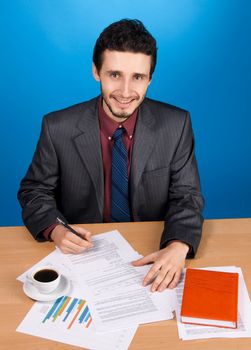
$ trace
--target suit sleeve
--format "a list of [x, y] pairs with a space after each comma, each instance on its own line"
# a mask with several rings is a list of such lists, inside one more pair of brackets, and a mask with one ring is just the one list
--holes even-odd
[[189, 244], [190, 248], [187, 258], [191, 258], [195, 255], [200, 242], [203, 222], [202, 211], [204, 204], [200, 189], [200, 181], [194, 151], [194, 140], [189, 113], [187, 113], [183, 127], [177, 147], [171, 163], [171, 178], [168, 197], [168, 206], [165, 221], [165, 225], [160, 244], [160, 248], [164, 248], [169, 241], [174, 240], [179, 240]]
[[21, 182], [20, 188], [18, 192], [18, 199], [22, 208], [22, 217], [25, 225], [37, 241], [44, 241], [43, 231], [51, 225], [55, 223], [58, 216], [65, 220], [61, 213], [57, 210], [56, 199], [59, 176], [59, 165], [55, 149], [50, 134], [46, 116], [43, 120], [42, 128], [39, 141], [31, 164], [25, 176]]

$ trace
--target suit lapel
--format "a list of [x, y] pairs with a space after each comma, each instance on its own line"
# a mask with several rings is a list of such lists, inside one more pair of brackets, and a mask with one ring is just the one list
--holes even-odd
[[104, 187], [102, 155], [101, 151], [100, 132], [98, 116], [98, 103], [93, 104], [90, 108], [84, 110], [83, 114], [80, 119], [78, 126], [81, 132], [74, 140], [77, 150], [87, 170], [94, 185], [95, 190], [100, 213], [103, 216], [104, 196]]
[[155, 133], [154, 128], [155, 122], [155, 118], [146, 100], [141, 106], [139, 112], [134, 138], [134, 142], [133, 149], [130, 181], [132, 204], [133, 208], [135, 207], [135, 203], [137, 194], [137, 187], [145, 167], [147, 161], [151, 153], [155, 143]]
[[[95, 190], [100, 213], [103, 216], [104, 196], [104, 180], [101, 148], [100, 135], [100, 130], [98, 116], [98, 105], [97, 101], [88, 108], [83, 111], [78, 126], [80, 133], [74, 140], [78, 152], [93, 182]], [[155, 143], [155, 118], [146, 99], [140, 108], [135, 132], [132, 158], [130, 182], [132, 205], [134, 209], [137, 198], [137, 187], [145, 167], [147, 161], [151, 153]]]

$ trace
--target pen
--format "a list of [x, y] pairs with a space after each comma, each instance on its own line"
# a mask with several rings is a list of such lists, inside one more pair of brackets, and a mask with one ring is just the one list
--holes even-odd
[[75, 230], [66, 223], [62, 221], [62, 220], [57, 217], [57, 219], [55, 220], [57, 220], [59, 224], [61, 224], [70, 231], [77, 236], [84, 240], [86, 239]]

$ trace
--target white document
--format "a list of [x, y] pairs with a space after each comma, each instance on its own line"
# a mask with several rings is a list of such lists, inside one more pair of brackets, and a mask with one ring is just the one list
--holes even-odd
[[251, 337], [251, 305], [248, 293], [243, 276], [241, 269], [233, 266], [225, 266], [221, 267], [209, 267], [204, 269], [211, 270], [227, 272], [237, 272], [239, 275], [239, 283], [238, 306], [238, 314], [237, 329], [224, 328], [218, 327], [202, 326], [198, 325], [186, 324], [180, 322], [180, 314], [183, 292], [185, 276], [185, 270], [180, 281], [178, 285], [175, 290], [177, 299], [176, 300], [176, 314], [179, 337], [184, 340], [200, 339], [211, 338], [230, 338]]
[[75, 255], [71, 254], [67, 255], [62, 254], [62, 258], [70, 269], [77, 272], [78, 281], [81, 286], [91, 297], [91, 301], [93, 316], [98, 331], [107, 331], [110, 329], [118, 329], [125, 328], [133, 324], [154, 322], [173, 318], [173, 291], [167, 290], [161, 293], [150, 293], [150, 287], [142, 287], [143, 279], [150, 267], [149, 266], [135, 267], [131, 266], [131, 261], [141, 257], [135, 252], [124, 238], [120, 235], [118, 231], [111, 232], [99, 235], [93, 237], [94, 248], [81, 254]]
[[[174, 302], [175, 292], [167, 290], [161, 293], [151, 293], [148, 287], [142, 287], [143, 278], [150, 267], [146, 266], [136, 268], [131, 265], [131, 261], [140, 258], [139, 254], [135, 252], [128, 242], [117, 231], [113, 231], [93, 237], [94, 247], [82, 254], [74, 255], [64, 255], [57, 249], [17, 278], [24, 283], [27, 273], [37, 266], [50, 265], [56, 266], [71, 282], [73, 288], [67, 295], [53, 303], [47, 302], [36, 302], [17, 329], [21, 332], [63, 342], [74, 345], [87, 347], [93, 349], [127, 349], [136, 331], [139, 322], [145, 323], [169, 319], [173, 318]], [[75, 306], [68, 312], [64, 307], [63, 302]], [[89, 312], [89, 319], [85, 314], [87, 304]], [[64, 318], [70, 313], [74, 322], [68, 318]], [[80, 306], [86, 308], [80, 311], [75, 309]], [[80, 331], [84, 322], [84, 332]]]
[[95, 330], [95, 323], [92, 317], [92, 313], [87, 301], [81, 292], [74, 283], [75, 287], [73, 287], [71, 293], [52, 302], [36, 302], [32, 307], [18, 327], [16, 331], [73, 345], [91, 349], [104, 350], [116, 349], [121, 350], [127, 349], [132, 340], [137, 329], [137, 325], [120, 331], [109, 330], [111, 332], [103, 333], [97, 333]]
[[[93, 304], [93, 315], [95, 318], [97, 329], [99, 331], [104, 331], [108, 330], [112, 327], [114, 329], [120, 329], [133, 324], [139, 324], [171, 319], [173, 318], [172, 309], [172, 291], [166, 290], [161, 293], [157, 292], [154, 293], [150, 292], [150, 287], [142, 287], [142, 278], [132, 284], [134, 285], [116, 288], [108, 293], [98, 295], [92, 299]], [[144, 276], [149, 268], [145, 267], [139, 269], [145, 271]], [[133, 266], [131, 269], [136, 270]], [[135, 281], [137, 278], [136, 274]]]
[[[137, 330], [137, 325], [131, 325], [127, 329], [112, 331], [105, 333], [97, 333], [95, 327], [95, 322], [93, 319], [92, 312], [89, 301], [89, 297], [85, 293], [79, 286], [77, 277], [75, 272], [70, 269], [62, 258], [62, 254], [59, 250], [55, 250], [17, 278], [19, 281], [24, 282], [28, 273], [38, 266], [52, 265], [58, 268], [62, 274], [66, 276], [71, 282], [71, 289], [67, 296], [64, 296], [53, 302], [36, 302], [32, 307], [16, 330], [20, 332], [77, 346], [100, 350], [107, 350], [114, 349], [123, 350], [128, 348]], [[67, 307], [63, 307], [67, 303]]]
[[52, 305], [48, 303], [40, 303], [36, 302], [17, 329], [17, 331], [23, 333], [59, 342], [86, 348], [100, 350], [109, 350], [113, 349], [122, 350], [128, 349], [129, 345], [138, 327], [133, 327], [119, 331], [107, 333], [96, 333], [92, 331], [91, 326], [88, 329], [77, 322], [68, 330], [69, 323], [63, 322], [63, 319], [57, 318], [55, 322], [51, 319], [43, 323], [45, 317]]

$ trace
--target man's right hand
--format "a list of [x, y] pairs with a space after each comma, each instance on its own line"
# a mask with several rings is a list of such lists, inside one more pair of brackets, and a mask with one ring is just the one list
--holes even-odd
[[57, 225], [53, 230], [51, 234], [51, 239], [53, 240], [56, 245], [63, 253], [67, 254], [71, 253], [72, 254], [77, 254], [82, 252], [94, 246], [93, 245], [91, 238], [91, 233], [83, 228], [75, 226], [74, 227], [75, 230], [82, 236], [83, 236], [83, 239], [74, 234], [62, 225]]

